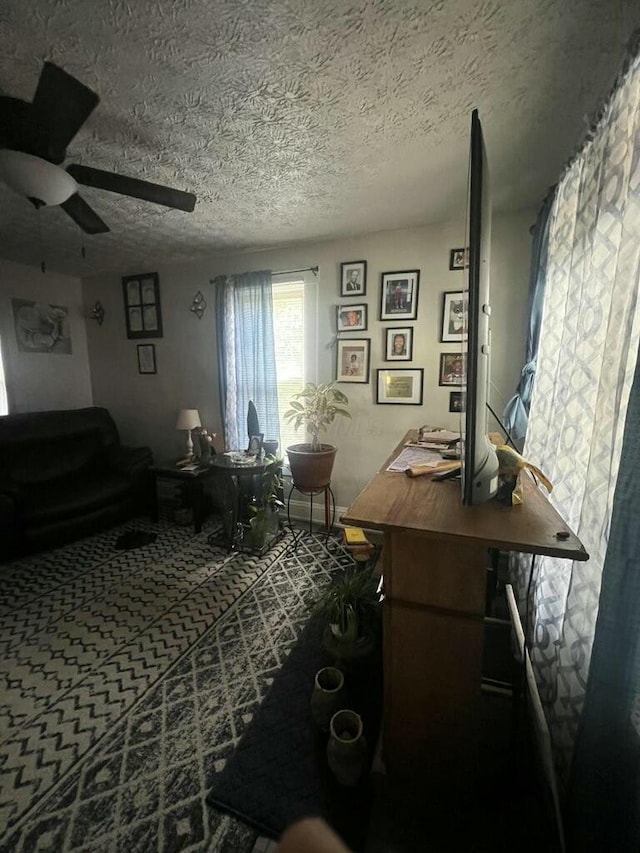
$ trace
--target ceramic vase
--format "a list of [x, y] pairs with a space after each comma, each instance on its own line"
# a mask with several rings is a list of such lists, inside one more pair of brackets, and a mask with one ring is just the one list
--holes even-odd
[[330, 722], [330, 735], [327, 747], [327, 756], [328, 764], [338, 783], [345, 786], [354, 786], [358, 783], [365, 771], [367, 758], [361, 717], [352, 710], [344, 709], [335, 713]]
[[344, 707], [346, 696], [344, 686], [344, 677], [342, 671], [334, 667], [324, 667], [316, 673], [311, 700], [311, 715], [317, 726], [323, 731], [328, 731], [331, 719], [336, 712]]

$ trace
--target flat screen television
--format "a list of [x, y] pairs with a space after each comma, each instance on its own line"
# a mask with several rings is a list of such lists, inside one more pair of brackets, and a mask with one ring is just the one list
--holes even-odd
[[490, 269], [491, 207], [488, 164], [478, 110], [473, 110], [471, 120], [470, 155], [467, 217], [468, 280], [466, 360], [466, 386], [463, 391], [464, 411], [461, 417], [462, 457], [462, 502], [467, 505], [481, 504], [492, 498], [498, 490], [498, 462], [495, 450], [487, 436], [487, 408], [490, 371]]

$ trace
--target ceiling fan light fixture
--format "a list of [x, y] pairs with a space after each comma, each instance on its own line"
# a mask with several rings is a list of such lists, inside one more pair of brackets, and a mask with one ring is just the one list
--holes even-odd
[[0, 178], [8, 187], [21, 196], [37, 200], [48, 206], [60, 205], [69, 199], [78, 189], [76, 181], [64, 169], [38, 157], [22, 152], [3, 148], [0, 152]]

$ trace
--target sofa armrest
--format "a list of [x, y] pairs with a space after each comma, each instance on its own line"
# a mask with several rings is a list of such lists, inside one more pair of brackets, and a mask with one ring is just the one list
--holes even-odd
[[132, 480], [137, 479], [141, 473], [150, 467], [153, 463], [153, 458], [150, 448], [146, 447], [138, 447], [132, 448], [118, 445], [109, 449], [107, 459], [109, 467]]
[[13, 556], [14, 548], [17, 532], [17, 519], [18, 513], [15, 496], [9, 491], [2, 491], [0, 494], [0, 560], [4, 560]]

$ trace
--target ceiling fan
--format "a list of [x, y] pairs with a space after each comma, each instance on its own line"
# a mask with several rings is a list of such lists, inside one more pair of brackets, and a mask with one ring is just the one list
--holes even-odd
[[62, 167], [68, 145], [99, 102], [99, 96], [55, 64], [45, 61], [32, 103], [8, 96], [0, 96], [0, 178], [13, 190], [29, 199], [36, 207], [58, 205], [88, 234], [109, 232], [109, 228], [78, 192], [79, 184], [149, 201], [188, 212], [193, 211], [196, 199], [193, 194], [149, 182], [78, 164]]

